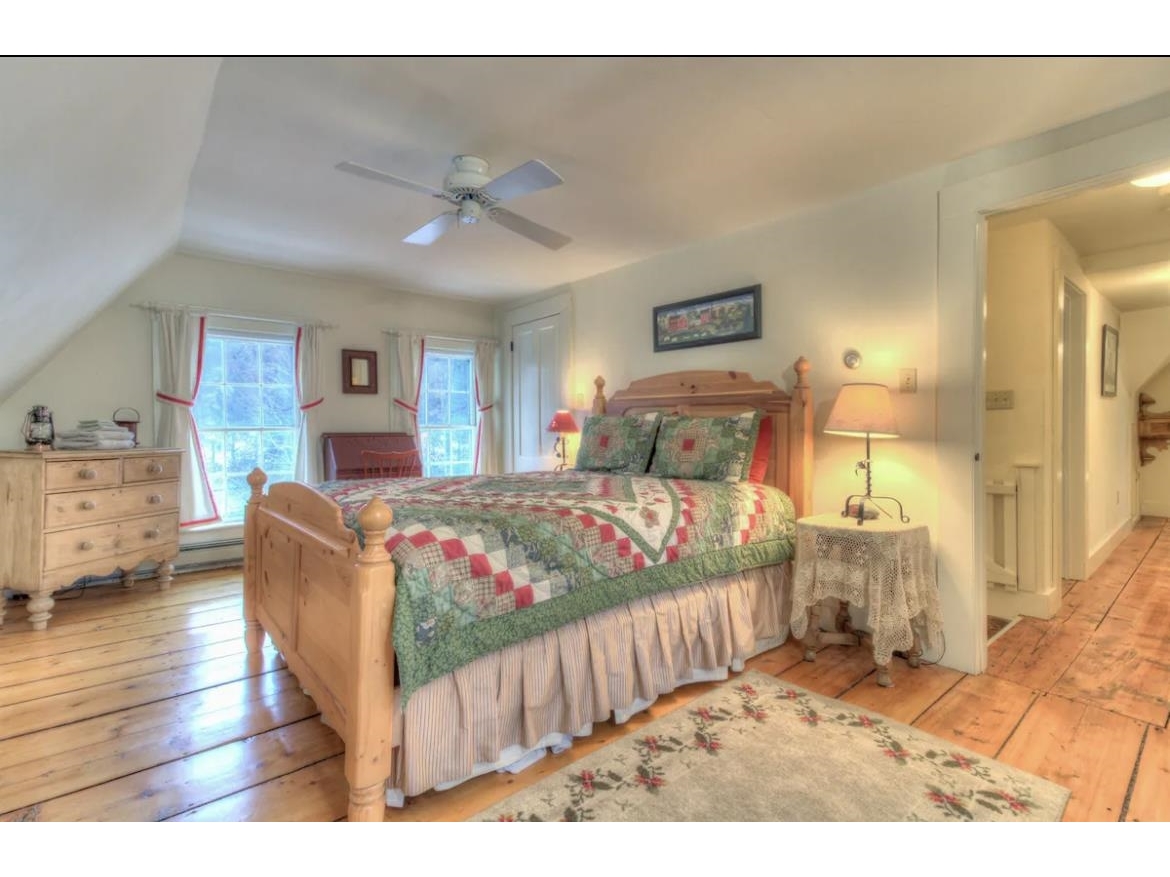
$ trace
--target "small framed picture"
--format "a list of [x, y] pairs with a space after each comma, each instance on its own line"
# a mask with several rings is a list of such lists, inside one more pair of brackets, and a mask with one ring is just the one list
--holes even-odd
[[1102, 338], [1101, 391], [1101, 395], [1105, 397], [1112, 397], [1117, 395], [1118, 355], [1119, 339], [1118, 329], [1104, 324]]
[[350, 394], [377, 394], [378, 390], [377, 371], [377, 351], [367, 351], [347, 349], [342, 349], [342, 367], [343, 393]]

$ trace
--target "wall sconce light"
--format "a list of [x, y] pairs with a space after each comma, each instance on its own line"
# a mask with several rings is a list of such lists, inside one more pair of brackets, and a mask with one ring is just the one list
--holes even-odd
[[843, 362], [846, 367], [852, 370], [859, 368], [862, 363], [862, 356], [856, 349], [847, 349], [843, 355]]
[[560, 472], [566, 467], [568, 454], [566, 434], [576, 434], [580, 431], [570, 410], [561, 409], [556, 411], [547, 428], [548, 432], [558, 433], [558, 437], [554, 443], [554, 452], [561, 462], [555, 467], [554, 471]]
[[888, 389], [884, 384], [868, 383], [847, 383], [842, 386], [824, 428], [824, 433], [848, 436], [864, 436], [866, 441], [865, 459], [856, 463], [856, 471], [865, 471], [866, 485], [865, 495], [848, 495], [842, 513], [842, 517], [855, 517], [859, 523], [879, 517], [873, 499], [890, 500], [898, 506], [899, 517], [903, 523], [910, 523], [900, 503], [895, 497], [872, 495], [872, 478], [870, 454], [870, 438], [895, 438], [899, 436]]

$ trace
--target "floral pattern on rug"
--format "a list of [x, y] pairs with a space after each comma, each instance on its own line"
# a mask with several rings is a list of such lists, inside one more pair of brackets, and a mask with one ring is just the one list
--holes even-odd
[[[819, 750], [815, 737], [823, 737], [822, 746], [840, 749], [837, 733], [829, 740], [829, 730], [846, 731], [853, 751], [845, 763], [857, 764], [863, 759], [877, 759], [896, 770], [884, 783], [897, 785], [899, 794], [914, 802], [906, 813], [875, 815], [869, 821], [886, 821], [894, 818], [915, 821], [1023, 821], [1059, 819], [1068, 796], [1065, 789], [991, 759], [967, 751], [874, 713], [854, 710], [850, 705], [805, 691], [759, 673], [750, 672], [710, 693], [724, 695], [712, 700], [709, 694], [619, 741], [506, 800], [474, 818], [485, 821], [598, 821], [636, 813], [648, 797], [667, 801], [676, 778], [690, 775], [697, 760], [734, 760], [742, 743], [782, 722], [799, 722], [813, 754]], [[835, 794], [849, 794], [849, 778], [843, 776]], [[758, 782], [768, 782], [766, 769], [761, 765]], [[733, 790], [721, 797], [735, 799]]]

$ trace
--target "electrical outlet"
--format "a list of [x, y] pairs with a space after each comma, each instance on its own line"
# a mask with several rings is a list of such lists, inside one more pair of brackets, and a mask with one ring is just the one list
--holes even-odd
[[1003, 390], [999, 391], [986, 391], [985, 410], [1008, 410], [1014, 408], [1014, 391], [1008, 390]]
[[902, 368], [899, 374], [899, 392], [904, 393], [916, 393], [917, 389], [917, 375], [916, 368]]

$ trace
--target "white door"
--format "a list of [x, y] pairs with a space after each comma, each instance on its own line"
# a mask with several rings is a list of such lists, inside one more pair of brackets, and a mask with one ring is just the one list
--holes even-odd
[[512, 411], [513, 469], [518, 472], [552, 469], [556, 464], [553, 445], [557, 435], [545, 431], [557, 408], [565, 407], [562, 398], [567, 341], [560, 315], [555, 314], [527, 322], [514, 324], [512, 328]]

